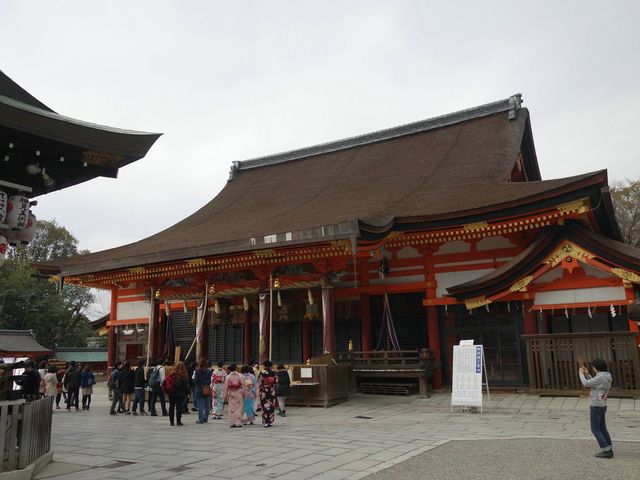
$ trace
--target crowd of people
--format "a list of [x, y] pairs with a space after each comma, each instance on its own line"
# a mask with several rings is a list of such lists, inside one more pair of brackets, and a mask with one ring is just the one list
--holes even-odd
[[29, 359], [23, 362], [24, 371], [21, 375], [14, 377], [16, 384], [20, 386], [22, 395], [26, 400], [35, 400], [42, 397], [55, 397], [55, 403], [56, 409], [60, 409], [60, 403], [63, 398], [67, 410], [80, 410], [80, 402], [83, 410], [89, 410], [91, 403], [91, 397], [93, 393], [93, 386], [96, 382], [94, 374], [91, 370], [90, 365], [86, 365], [82, 368], [75, 361], [71, 361], [66, 368], [59, 368], [57, 364], [42, 360], [36, 368], [36, 364], [33, 360]]
[[[168, 416], [171, 425], [182, 426], [182, 415], [191, 413], [189, 408], [198, 415], [195, 423], [202, 424], [223, 418], [226, 406], [229, 426], [235, 428], [254, 424], [257, 413], [261, 411], [263, 427], [267, 428], [273, 426], [276, 408], [281, 416], [286, 416], [286, 397], [289, 393], [290, 379], [288, 370], [280, 363], [274, 371], [272, 361], [264, 360], [261, 370], [257, 363], [251, 362], [240, 367], [233, 363], [226, 366], [220, 361], [214, 368], [209, 360], [201, 358], [198, 362], [187, 366], [181, 360], [171, 367], [162, 361], [152, 362], [149, 368], [145, 370], [145, 361], [140, 361], [134, 371], [129, 362], [117, 362], [108, 380], [108, 385], [112, 393], [111, 415], [125, 414], [158, 416], [157, 404], [160, 403], [161, 415]], [[147, 400], [145, 409], [145, 395]]]

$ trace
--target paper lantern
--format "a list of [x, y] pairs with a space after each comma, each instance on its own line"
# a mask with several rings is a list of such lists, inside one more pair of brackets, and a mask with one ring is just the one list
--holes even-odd
[[5, 261], [8, 248], [8, 243], [5, 237], [1, 235], [0, 236], [0, 265]]
[[8, 197], [6, 193], [2, 191], [0, 191], [0, 223], [4, 223], [6, 218], [7, 207], [8, 203]]
[[18, 238], [18, 234], [19, 230], [15, 229], [4, 230], [3, 235], [5, 236], [6, 240], [9, 245], [14, 246], [18, 245], [20, 242]]
[[9, 227], [14, 228], [24, 228], [27, 223], [29, 215], [29, 200], [27, 197], [20, 195], [12, 195], [9, 199], [7, 210], [7, 215], [6, 222]]
[[16, 231], [16, 239], [21, 243], [26, 244], [31, 242], [35, 234], [37, 220], [35, 215], [30, 212], [28, 218], [27, 223], [25, 227], [21, 229]]

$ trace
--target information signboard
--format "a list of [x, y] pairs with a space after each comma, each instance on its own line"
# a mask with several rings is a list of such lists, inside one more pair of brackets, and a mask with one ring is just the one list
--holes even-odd
[[[452, 383], [451, 406], [465, 406], [478, 407], [482, 410], [483, 394], [482, 396], [483, 373], [486, 381], [486, 372], [484, 366], [484, 354], [482, 345], [471, 345], [466, 341], [460, 341], [461, 345], [453, 345], [453, 362]], [[484, 383], [487, 385], [487, 396], [488, 394], [488, 384]]]

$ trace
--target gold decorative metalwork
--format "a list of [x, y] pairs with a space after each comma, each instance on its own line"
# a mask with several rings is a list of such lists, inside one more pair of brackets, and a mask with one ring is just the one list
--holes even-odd
[[143, 267], [136, 267], [128, 269], [129, 273], [136, 275], [137, 274], [144, 274], [146, 271], [147, 270]]
[[484, 295], [476, 297], [465, 300], [465, 304], [468, 310], [469, 310], [487, 305], [491, 303], [492, 303], [492, 301], [488, 299], [487, 299], [485, 295]]
[[566, 215], [574, 212], [580, 214], [587, 213], [588, 209], [587, 199], [581, 199], [576, 201], [570, 202], [556, 206], [556, 208], [562, 215]]
[[613, 274], [629, 282], [640, 284], [640, 275], [621, 268], [612, 268], [611, 271]]
[[392, 231], [386, 236], [386, 240], [389, 242], [399, 238], [403, 236], [403, 232], [396, 231]]
[[510, 287], [510, 292], [521, 292], [526, 291], [526, 287], [530, 284], [533, 279], [533, 275], [528, 275], [517, 281]]
[[90, 165], [109, 166], [113, 165], [123, 160], [125, 156], [112, 154], [104, 152], [98, 152], [89, 150], [82, 153], [83, 157], [83, 161]]
[[51, 275], [50, 277], [49, 275], [48, 281], [51, 283], [59, 283], [60, 279], [59, 275]]
[[330, 242], [330, 243], [332, 247], [341, 249], [348, 253], [351, 253], [352, 248], [351, 247], [351, 241], [348, 239], [340, 239], [338, 240], [334, 240]]
[[266, 258], [275, 256], [276, 253], [274, 249], [265, 249], [263, 250], [259, 250], [253, 251], [254, 256], [259, 257]]
[[550, 263], [554, 267], [568, 257], [571, 257], [584, 262], [594, 257], [592, 253], [580, 247], [572, 242], [565, 242], [549, 256], [545, 263]]
[[482, 222], [477, 222], [463, 225], [463, 229], [468, 232], [469, 231], [471, 231], [480, 230], [488, 227], [490, 225], [485, 221], [480, 221]]
[[196, 258], [194, 259], [190, 259], [185, 261], [185, 263], [189, 266], [200, 266], [206, 264], [206, 260], [203, 258]]

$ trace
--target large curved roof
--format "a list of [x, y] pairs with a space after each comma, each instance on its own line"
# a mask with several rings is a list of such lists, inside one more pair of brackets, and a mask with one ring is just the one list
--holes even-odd
[[368, 231], [390, 230], [396, 224], [447, 218], [460, 218], [476, 212], [535, 202], [541, 195], [552, 196], [589, 184], [606, 185], [606, 177], [602, 172], [557, 180], [540, 181], [536, 157], [525, 166], [535, 181], [510, 184], [509, 179], [526, 137], [530, 132], [528, 111], [520, 106], [519, 96], [449, 115], [323, 145], [234, 164], [230, 180], [219, 194], [202, 208], [175, 225], [150, 237], [128, 245], [63, 261], [62, 271], [70, 274], [87, 273], [259, 248], [264, 236], [290, 232], [289, 240], [310, 241], [324, 237], [356, 236]]

